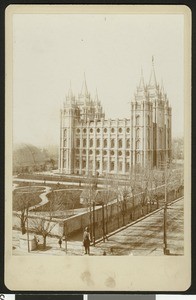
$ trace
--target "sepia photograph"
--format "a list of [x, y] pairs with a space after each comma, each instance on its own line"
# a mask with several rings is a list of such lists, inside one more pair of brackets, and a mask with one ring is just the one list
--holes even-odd
[[[190, 27], [191, 13], [186, 6], [94, 6], [29, 6], [15, 5], [8, 7], [6, 14], [6, 92], [6, 151], [7, 155], [6, 172], [6, 253], [6, 275], [8, 286], [17, 289], [68, 289], [113, 290], [184, 290], [190, 285], [190, 219], [191, 215], [190, 188], [190, 110]], [[15, 264], [20, 268], [18, 275], [10, 275], [10, 267]], [[65, 281], [58, 279], [67, 271], [61, 269], [62, 264], [68, 268]], [[36, 284], [41, 275], [41, 267], [46, 277]], [[154, 284], [147, 282], [152, 271]], [[53, 279], [46, 280], [54, 268]], [[30, 278], [25, 279], [25, 272], [29, 272]], [[177, 280], [171, 285], [173, 275]], [[81, 264], [81, 272], [76, 271]], [[145, 280], [139, 280], [143, 274]]]

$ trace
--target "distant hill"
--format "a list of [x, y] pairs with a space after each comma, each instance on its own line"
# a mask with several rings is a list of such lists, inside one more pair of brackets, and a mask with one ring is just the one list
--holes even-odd
[[19, 144], [15, 144], [13, 148], [13, 172], [16, 173], [20, 173], [38, 171], [46, 170], [55, 168], [57, 165], [58, 154], [58, 150], [54, 150], [56, 149], [55, 145], [54, 147], [49, 147], [49, 152], [48, 149], [42, 149], [30, 144], [21, 143]]

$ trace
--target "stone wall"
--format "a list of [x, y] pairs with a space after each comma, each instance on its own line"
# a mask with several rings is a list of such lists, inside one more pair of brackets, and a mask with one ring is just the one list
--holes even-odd
[[[94, 220], [94, 225], [95, 239], [100, 239], [103, 235], [103, 233], [107, 234], [145, 215], [155, 210], [159, 207], [163, 206], [164, 202], [164, 194], [160, 192], [159, 200], [153, 203], [146, 202], [141, 205], [141, 195], [139, 196], [132, 197], [123, 202], [124, 201], [117, 201], [115, 200], [103, 208], [102, 206], [95, 206], [95, 209], [93, 213], [93, 207], [91, 207], [91, 215], [88, 207], [88, 211], [75, 215], [65, 219], [61, 219], [53, 218], [49, 225], [53, 227], [51, 231], [51, 235], [58, 236], [62, 236], [64, 235], [68, 237], [68, 239], [74, 234], [78, 233], [82, 233], [85, 227], [89, 225], [93, 239], [93, 218]], [[35, 231], [35, 224], [45, 217], [41, 217], [39, 213], [30, 213], [29, 218], [28, 225], [30, 231]], [[177, 192], [172, 190], [168, 195], [168, 202], [178, 198], [178, 197], [183, 196], [183, 187]], [[13, 227], [19, 229], [20, 229], [20, 218], [18, 217], [16, 211], [13, 214]], [[46, 217], [45, 218], [46, 225], [48, 221]]]

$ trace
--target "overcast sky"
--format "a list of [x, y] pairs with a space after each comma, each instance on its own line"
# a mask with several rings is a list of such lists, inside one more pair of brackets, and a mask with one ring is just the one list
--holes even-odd
[[60, 107], [68, 91], [71, 79], [72, 90], [77, 94], [80, 92], [85, 71], [89, 93], [94, 96], [97, 88], [98, 94], [106, 114], [106, 118], [130, 118], [130, 101], [133, 97], [140, 78], [141, 68], [142, 66], [145, 80], [148, 83], [152, 66], [152, 54], [154, 58], [154, 62], [157, 80], [161, 83], [163, 81], [173, 112], [173, 136], [183, 136], [183, 62], [183, 31], [184, 27], [183, 20], [183, 15], [148, 15], [135, 15], [131, 14], [115, 15], [92, 14], [88, 15], [48, 14], [20, 14], [14, 15], [13, 24], [13, 65], [14, 69], [13, 80], [13, 131], [14, 143], [19, 142], [31, 143], [37, 146], [46, 146], [50, 144], [59, 144], [59, 123]]

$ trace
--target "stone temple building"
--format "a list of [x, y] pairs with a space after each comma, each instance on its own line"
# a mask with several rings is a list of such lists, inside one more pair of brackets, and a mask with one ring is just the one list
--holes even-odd
[[168, 99], [163, 87], [157, 83], [155, 72], [153, 64], [149, 81], [146, 85], [142, 74], [135, 94], [130, 104], [130, 109], [127, 118], [121, 119], [106, 119], [101, 103], [97, 95], [92, 99], [87, 87], [85, 77], [83, 84], [81, 93], [76, 97], [70, 88], [65, 101], [61, 110], [60, 141], [59, 162], [59, 172], [66, 174], [112, 174], [129, 174], [136, 165], [149, 168], [158, 167], [171, 159], [171, 130], [172, 126], [171, 122], [172, 112]]

